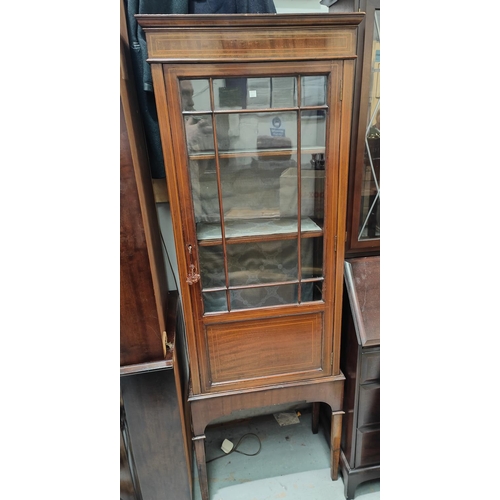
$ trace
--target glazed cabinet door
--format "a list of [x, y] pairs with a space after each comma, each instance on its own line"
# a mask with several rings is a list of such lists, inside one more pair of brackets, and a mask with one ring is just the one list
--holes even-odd
[[162, 66], [165, 89], [170, 116], [173, 159], [182, 230], [182, 249], [186, 265], [180, 272], [188, 287], [196, 341], [201, 387], [204, 392], [217, 391], [332, 375], [334, 288], [337, 273], [335, 258], [339, 203], [340, 126], [343, 70], [344, 61], [278, 63], [173, 65]]
[[357, 68], [360, 88], [359, 113], [355, 121], [356, 129], [353, 133], [357, 140], [353, 142], [350, 172], [351, 181], [350, 200], [350, 214], [348, 228], [349, 236], [347, 253], [351, 256], [380, 252], [380, 185], [381, 181], [380, 160], [380, 24], [380, 0], [362, 0], [360, 8], [366, 12], [366, 18], [360, 28], [364, 36], [364, 42], [361, 48], [361, 62]]

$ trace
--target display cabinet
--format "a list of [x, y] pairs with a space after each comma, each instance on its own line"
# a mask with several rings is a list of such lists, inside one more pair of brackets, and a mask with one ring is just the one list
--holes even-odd
[[365, 19], [360, 23], [357, 49], [358, 61], [356, 69], [354, 98], [348, 198], [346, 256], [351, 258], [356, 256], [380, 254], [380, 0], [323, 0], [319, 3], [327, 5], [330, 13], [365, 11]]
[[300, 401], [328, 403], [333, 415], [331, 422], [332, 478], [337, 479], [344, 377], [339, 367], [348, 164], [357, 35], [357, 27], [364, 13], [330, 15], [218, 15], [208, 16], [140, 15], [137, 22], [145, 30], [165, 160], [190, 364], [190, 402], [196, 455], [203, 499], [208, 499], [204, 450], [204, 430], [209, 421], [237, 410]]
[[345, 263], [345, 295], [343, 305], [344, 311], [343, 318], [341, 367], [346, 378], [343, 408], [345, 412], [343, 423], [341, 446], [341, 468], [346, 499], [354, 499], [355, 489], [360, 483], [380, 477], [380, 292], [380, 256], [347, 259]]

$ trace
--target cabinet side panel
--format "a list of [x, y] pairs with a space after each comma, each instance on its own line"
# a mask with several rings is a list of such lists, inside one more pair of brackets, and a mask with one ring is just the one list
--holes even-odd
[[126, 128], [122, 106], [120, 106], [121, 133], [120, 150], [120, 366], [164, 359], [161, 338], [161, 332], [158, 315], [152, 275], [137, 185], [133, 166], [128, 133]]
[[161, 500], [167, 498], [178, 500], [191, 500], [188, 469], [191, 465], [186, 462], [180, 409], [179, 409], [173, 370], [163, 370], [155, 372], [144, 373], [122, 377], [120, 383], [131, 446], [143, 500]]
[[322, 370], [323, 312], [299, 316], [237, 322], [221, 325], [210, 325], [206, 329], [212, 383], [226, 382], [264, 377], [295, 374], [295, 379], [298, 372], [310, 372], [307, 376], [311, 376], [310, 371]]
[[346, 378], [344, 391], [343, 408], [344, 412], [342, 432], [341, 447], [348, 462], [350, 467], [354, 467], [355, 436], [355, 431], [357, 423], [357, 415], [355, 414], [358, 364], [358, 346], [352, 318], [349, 305], [349, 299], [344, 289], [343, 314], [342, 318], [341, 369]]

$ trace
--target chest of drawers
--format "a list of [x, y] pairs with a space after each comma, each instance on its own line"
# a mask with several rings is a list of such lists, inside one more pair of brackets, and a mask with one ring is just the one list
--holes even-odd
[[345, 413], [341, 441], [341, 467], [345, 488], [345, 495], [348, 500], [354, 498], [355, 489], [360, 483], [380, 477], [380, 306], [380, 257], [355, 258], [345, 261], [343, 314], [341, 368], [346, 378], [343, 409]]

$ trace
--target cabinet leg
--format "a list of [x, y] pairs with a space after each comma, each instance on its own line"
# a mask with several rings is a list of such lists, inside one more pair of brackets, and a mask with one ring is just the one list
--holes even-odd
[[206, 436], [202, 435], [193, 438], [195, 453], [196, 458], [201, 496], [202, 500], [209, 500], [208, 483], [205, 452], [205, 442]]
[[320, 405], [320, 403], [319, 402], [316, 402], [312, 403], [312, 433], [317, 435], [319, 428]]
[[331, 458], [331, 477], [334, 481], [338, 479], [339, 464], [340, 454], [341, 432], [342, 428], [342, 416], [344, 413], [342, 410], [337, 412], [332, 412], [331, 425], [331, 440], [330, 444]]

